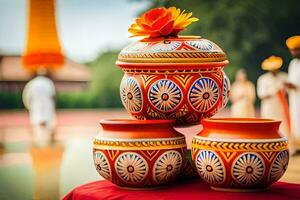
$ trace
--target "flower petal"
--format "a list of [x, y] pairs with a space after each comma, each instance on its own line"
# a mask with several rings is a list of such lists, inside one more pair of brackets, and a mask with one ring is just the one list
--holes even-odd
[[182, 10], [175, 7], [169, 7], [167, 10], [164, 6], [159, 8], [155, 8], [143, 14], [138, 18], [136, 19], [136, 23], [132, 24], [128, 30], [132, 35], [132, 37], [136, 36], [153, 37], [165, 37], [170, 35], [175, 36], [187, 26], [193, 22], [198, 21], [198, 18], [192, 17], [192, 13], [185, 13], [185, 10], [181, 11]]
[[158, 30], [162, 27], [166, 25], [171, 19], [172, 15], [171, 17], [171, 13], [167, 13], [166, 15], [162, 17], [157, 19], [152, 25], [152, 27], [154, 30]]
[[172, 20], [173, 21], [169, 21], [165, 26], [160, 29], [160, 31], [161, 35], [165, 36], [169, 35], [172, 31], [173, 29], [174, 21]]
[[164, 13], [168, 10], [164, 7], [160, 7], [162, 8], [158, 8], [152, 9], [144, 14], [144, 18], [146, 22], [146, 23], [151, 24], [155, 21], [158, 20], [156, 19], [164, 15]]

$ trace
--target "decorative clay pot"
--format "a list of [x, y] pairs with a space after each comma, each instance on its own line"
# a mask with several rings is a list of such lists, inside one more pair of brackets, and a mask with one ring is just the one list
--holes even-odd
[[131, 115], [138, 119], [175, 119], [177, 125], [199, 124], [201, 119], [212, 116], [227, 104], [230, 83], [223, 70], [228, 61], [225, 54], [219, 46], [209, 40], [198, 37], [189, 37], [146, 39], [133, 43], [123, 49], [120, 53], [116, 63], [125, 73], [120, 85], [120, 94], [123, 105]]
[[221, 190], [251, 191], [262, 190], [268, 188], [273, 183], [280, 179], [283, 175], [288, 166], [289, 156], [287, 140], [279, 135], [278, 130], [280, 122], [266, 119], [256, 119], [216, 118], [214, 119], [205, 119], [202, 121], [203, 129], [198, 135], [194, 137], [192, 144], [192, 156], [199, 174], [203, 180], [210, 184], [212, 189]]
[[131, 188], [145, 188], [162, 186], [170, 183], [178, 177], [185, 161], [186, 148], [186, 144], [184, 136], [173, 129], [174, 120], [102, 120], [100, 123], [104, 129], [94, 139], [93, 151], [95, 167], [101, 176], [119, 186]]

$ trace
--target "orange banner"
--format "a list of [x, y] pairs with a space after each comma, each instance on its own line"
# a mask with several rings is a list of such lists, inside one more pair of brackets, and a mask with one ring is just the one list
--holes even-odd
[[61, 47], [57, 31], [55, 17], [55, 0], [28, 0], [29, 5], [28, 24], [27, 43], [23, 58], [23, 63], [26, 68], [32, 71], [36, 71], [39, 67], [43, 67], [49, 69], [57, 68], [63, 65], [64, 61], [64, 57], [62, 53]]

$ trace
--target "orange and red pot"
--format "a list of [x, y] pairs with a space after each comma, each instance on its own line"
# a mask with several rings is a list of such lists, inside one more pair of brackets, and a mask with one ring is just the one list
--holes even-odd
[[228, 63], [226, 55], [219, 46], [209, 40], [194, 36], [179, 37], [161, 38], [148, 38], [133, 43], [123, 49], [120, 53], [116, 63], [125, 73], [120, 85], [120, 94], [123, 105], [131, 115], [138, 119], [175, 119], [177, 125], [182, 125], [199, 124], [201, 119], [212, 116], [225, 106], [228, 100], [228, 96], [230, 83], [223, 70]]
[[278, 129], [281, 122], [267, 119], [249, 119], [243, 118], [239, 119], [233, 118], [217, 118], [213, 119], [204, 119], [202, 122], [203, 126], [203, 130], [193, 138], [192, 147], [192, 156], [198, 172], [202, 179], [208, 183], [212, 189], [220, 190], [239, 191], [254, 191], [267, 189], [273, 183], [279, 180], [283, 175], [288, 166], [289, 156], [287, 139], [280, 136]]
[[173, 129], [174, 120], [102, 120], [100, 123], [103, 129], [94, 139], [93, 149], [94, 163], [99, 174], [104, 178], [121, 187], [134, 188], [150, 188], [163, 186], [172, 183], [180, 174], [182, 167], [185, 162], [186, 144], [184, 136]]

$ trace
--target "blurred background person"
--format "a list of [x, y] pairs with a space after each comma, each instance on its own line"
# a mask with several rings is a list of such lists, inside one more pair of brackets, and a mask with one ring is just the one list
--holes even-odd
[[29, 110], [30, 120], [33, 132], [33, 138], [35, 143], [41, 145], [47, 144], [54, 138], [55, 122], [55, 96], [56, 92], [55, 87], [53, 81], [46, 76], [47, 70], [41, 67], [37, 72], [37, 76], [28, 82], [25, 86], [23, 92], [23, 102], [25, 107]]
[[262, 62], [262, 69], [268, 72], [262, 75], [258, 78], [257, 87], [257, 92], [258, 96], [261, 100], [261, 118], [268, 118], [281, 121], [280, 131], [284, 136], [288, 138], [290, 145], [290, 151], [291, 155], [295, 153], [294, 142], [293, 138], [291, 137], [290, 130], [290, 123], [289, 110], [287, 101], [285, 93], [285, 84], [287, 80], [287, 73], [279, 71], [283, 63], [282, 57], [271, 56]]
[[296, 141], [300, 141], [300, 35], [296, 36], [294, 36], [289, 38], [286, 42], [288, 48], [289, 48], [291, 55], [295, 58], [290, 62], [288, 70], [288, 79], [286, 85], [286, 86], [289, 90], [290, 115], [291, 121], [291, 132]]
[[255, 117], [255, 112], [254, 103], [256, 98], [255, 87], [253, 83], [247, 79], [247, 74], [245, 70], [241, 69], [237, 71], [236, 75], [236, 79], [234, 83], [232, 85], [230, 93], [230, 100], [232, 101], [231, 112], [231, 116], [239, 118], [239, 117], [244, 118]]

